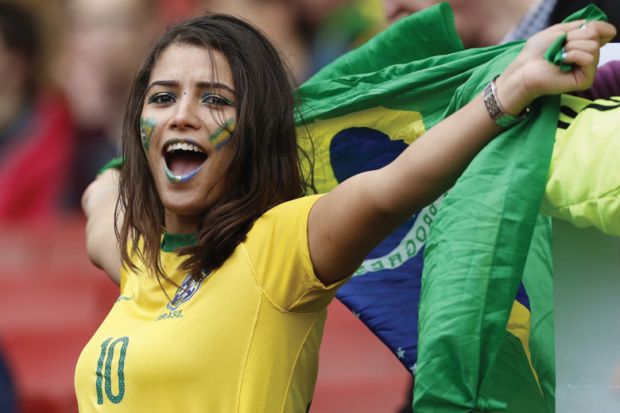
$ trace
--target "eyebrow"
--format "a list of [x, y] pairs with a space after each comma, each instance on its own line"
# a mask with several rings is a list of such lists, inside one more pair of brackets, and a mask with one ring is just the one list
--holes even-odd
[[[228, 91], [233, 94], [235, 93], [233, 89], [229, 86], [223, 83], [217, 82], [208, 82], [200, 81], [195, 83], [196, 86], [202, 89], [223, 89]], [[151, 88], [155, 86], [170, 87], [179, 87], [179, 82], [171, 80], [158, 80], [160, 81], [155, 81], [149, 84], [146, 90], [147, 93]]]

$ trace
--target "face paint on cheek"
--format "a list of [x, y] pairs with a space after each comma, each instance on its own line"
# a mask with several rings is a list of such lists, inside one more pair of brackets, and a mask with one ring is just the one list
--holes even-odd
[[219, 127], [209, 136], [209, 140], [214, 146], [216, 150], [219, 150], [229, 143], [232, 137], [232, 132], [234, 132], [236, 125], [234, 119], [230, 118], [225, 121], [223, 126]]
[[148, 151], [150, 144], [151, 137], [156, 127], [156, 123], [154, 119], [148, 118], [140, 118], [140, 132], [142, 145], [145, 151]]

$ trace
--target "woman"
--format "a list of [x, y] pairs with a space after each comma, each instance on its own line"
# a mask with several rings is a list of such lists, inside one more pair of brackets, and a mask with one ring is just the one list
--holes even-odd
[[[125, 120], [123, 165], [118, 186], [113, 172], [102, 175], [86, 192], [82, 201], [88, 218], [87, 247], [91, 259], [121, 285], [121, 295], [104, 322], [81, 354], [76, 371], [76, 390], [81, 412], [173, 412], [304, 412], [309, 408], [317, 371], [317, 360], [326, 307], [338, 288], [378, 242], [411, 215], [447, 189], [475, 155], [502, 127], [508, 114], [519, 115], [536, 96], [588, 88], [594, 75], [599, 47], [616, 33], [611, 25], [593, 22], [579, 30], [581, 22], [558, 25], [534, 37], [491, 89], [427, 133], [387, 167], [352, 177], [324, 196], [305, 196], [295, 141], [292, 94], [283, 65], [273, 47], [251, 26], [230, 16], [212, 16], [193, 19], [171, 29], [154, 48], [136, 78]], [[542, 58], [545, 50], [559, 34], [568, 32], [565, 60], [576, 68], [565, 74]], [[117, 233], [114, 237], [115, 205], [118, 198]]]

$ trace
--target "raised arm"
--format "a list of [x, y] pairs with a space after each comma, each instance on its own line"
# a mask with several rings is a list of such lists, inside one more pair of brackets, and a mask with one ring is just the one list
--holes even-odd
[[[412, 144], [393, 162], [381, 169], [359, 174], [344, 182], [316, 202], [310, 214], [308, 234], [311, 258], [318, 277], [326, 284], [335, 282], [353, 273], [369, 252], [380, 242], [414, 213], [434, 200], [450, 188], [474, 157], [502, 129], [490, 118], [481, 95], [441, 122]], [[532, 101], [539, 96], [587, 89], [593, 82], [600, 47], [616, 35], [614, 27], [604, 22], [589, 22], [582, 28], [583, 20], [554, 26], [532, 37], [519, 55], [496, 81], [498, 99], [506, 112], [514, 115], [519, 113]], [[565, 62], [575, 65], [572, 71], [564, 72], [544, 59], [544, 53], [553, 41], [563, 33], [568, 33]]]
[[101, 174], [91, 183], [82, 196], [82, 207], [87, 219], [86, 232], [86, 247], [88, 256], [93, 264], [105, 271], [116, 284], [120, 284], [121, 255], [114, 229], [114, 219], [116, 202], [118, 198], [118, 192], [119, 172], [115, 169], [109, 169]]

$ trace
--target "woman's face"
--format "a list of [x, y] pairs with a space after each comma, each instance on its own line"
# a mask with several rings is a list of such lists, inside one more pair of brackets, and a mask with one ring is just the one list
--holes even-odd
[[140, 128], [142, 143], [157, 190], [166, 212], [165, 219], [166, 231], [176, 233], [195, 232], [200, 216], [223, 195], [224, 177], [232, 157], [231, 133], [235, 126], [235, 98], [233, 78], [229, 64], [223, 54], [202, 47], [184, 44], [172, 44], [161, 54], [151, 73], [141, 115]]

